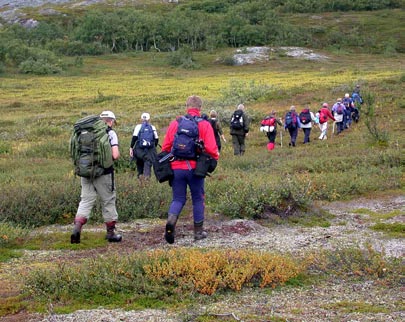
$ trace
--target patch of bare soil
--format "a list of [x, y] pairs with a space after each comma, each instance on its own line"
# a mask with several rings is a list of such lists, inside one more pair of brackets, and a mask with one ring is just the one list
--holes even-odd
[[[105, 247], [91, 250], [75, 251], [26, 251], [23, 257], [2, 265], [0, 272], [0, 298], [4, 301], [18, 294], [19, 275], [26, 273], [27, 268], [50, 261], [69, 261], [98, 255], [103, 252], [119, 251], [121, 253], [158, 248], [187, 247], [217, 248], [226, 249], [238, 248], [263, 250], [273, 252], [300, 254], [313, 250], [328, 249], [369, 244], [389, 257], [403, 258], [405, 251], [404, 239], [389, 238], [383, 234], [370, 229], [371, 221], [366, 211], [355, 211], [361, 209], [381, 213], [390, 213], [395, 211], [396, 216], [388, 222], [404, 222], [405, 214], [405, 195], [387, 196], [381, 195], [377, 198], [362, 198], [347, 202], [324, 203], [317, 205], [335, 215], [330, 226], [325, 228], [319, 227], [308, 228], [283, 225], [264, 225], [257, 221], [249, 220], [230, 220], [214, 214], [207, 216], [206, 226], [209, 236], [206, 240], [194, 242], [191, 215], [180, 217], [177, 228], [175, 245], [167, 245], [163, 238], [164, 220], [140, 220], [130, 224], [121, 223], [118, 228], [125, 238], [120, 244], [109, 244]], [[288, 321], [405, 321], [404, 300], [404, 285], [385, 285], [373, 280], [360, 283], [344, 280], [323, 281], [318, 285], [289, 287], [284, 287], [273, 290], [247, 290], [221, 297], [203, 306], [197, 304], [186, 311], [147, 310], [137, 311], [109, 310], [101, 308], [97, 310], [81, 310], [65, 315], [53, 315], [51, 307], [47, 315], [22, 313], [0, 317], [0, 321], [12, 322], [17, 321], [87, 321], [91, 322], [124, 321], [192, 321], [202, 314], [210, 315], [217, 320], [240, 321], [268, 321], [277, 319]], [[70, 231], [71, 226], [51, 226], [39, 231]], [[101, 229], [103, 226], [86, 226], [83, 232]]]

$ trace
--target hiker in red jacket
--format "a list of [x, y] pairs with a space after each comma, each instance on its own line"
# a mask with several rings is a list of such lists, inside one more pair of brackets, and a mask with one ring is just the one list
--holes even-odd
[[[168, 217], [166, 225], [164, 237], [169, 244], [174, 243], [175, 235], [175, 227], [179, 216], [186, 202], [187, 192], [187, 187], [189, 187], [191, 194], [193, 210], [194, 228], [194, 240], [200, 240], [207, 237], [207, 232], [203, 230], [205, 203], [205, 195], [204, 186], [205, 178], [194, 174], [197, 164], [196, 158], [176, 158], [170, 163], [174, 173], [174, 177], [170, 183], [172, 188], [172, 201], [168, 211]], [[213, 158], [218, 161], [219, 153], [212, 126], [207, 120], [202, 118], [200, 112], [202, 105], [202, 101], [200, 97], [196, 96], [190, 96], [186, 102], [186, 116], [193, 117], [197, 121], [199, 141], [203, 143], [205, 153]], [[175, 142], [175, 138], [177, 134], [179, 126], [179, 118], [170, 123], [162, 145], [162, 151], [170, 153]]]
[[319, 122], [320, 126], [321, 134], [319, 138], [321, 140], [326, 140], [327, 138], [328, 118], [334, 121], [335, 121], [335, 119], [332, 114], [328, 107], [328, 104], [323, 102], [322, 107], [319, 111]]

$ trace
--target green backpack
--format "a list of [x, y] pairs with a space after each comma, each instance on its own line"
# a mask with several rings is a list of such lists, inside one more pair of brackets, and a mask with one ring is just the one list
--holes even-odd
[[92, 115], [81, 119], [76, 122], [70, 140], [70, 152], [74, 165], [75, 174], [82, 177], [91, 178], [95, 178], [104, 174], [104, 170], [113, 166], [112, 150], [110, 144], [107, 124], [98, 116]]

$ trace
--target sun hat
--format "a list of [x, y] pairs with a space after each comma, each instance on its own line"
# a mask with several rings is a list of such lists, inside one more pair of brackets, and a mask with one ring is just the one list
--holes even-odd
[[150, 114], [148, 113], [144, 113], [141, 115], [141, 119], [146, 121], [150, 120]]
[[111, 111], [103, 111], [100, 115], [101, 118], [110, 118], [116, 120], [115, 114]]

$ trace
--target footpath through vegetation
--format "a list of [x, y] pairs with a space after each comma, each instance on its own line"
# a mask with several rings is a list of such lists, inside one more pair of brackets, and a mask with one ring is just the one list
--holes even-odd
[[[0, 279], [3, 310], [1, 321], [216, 321], [225, 319], [245, 321], [351, 321], [401, 321], [405, 317], [403, 303], [403, 258], [405, 247], [403, 242], [405, 198], [397, 193], [381, 193], [369, 198], [357, 199], [350, 202], [336, 202], [317, 205], [324, 211], [329, 213], [329, 224], [324, 227], [297, 226], [293, 223], [277, 225], [270, 220], [227, 220], [215, 214], [208, 215], [207, 227], [210, 237], [202, 242], [194, 242], [185, 218], [179, 228], [178, 241], [174, 247], [166, 244], [163, 238], [163, 220], [138, 220], [131, 224], [120, 224], [120, 232], [125, 236], [122, 243], [113, 245], [103, 241], [104, 231], [103, 226], [95, 225], [84, 236], [83, 243], [73, 250], [67, 242], [71, 226], [52, 226], [34, 230], [28, 243], [33, 250], [25, 249], [22, 256], [2, 265]], [[275, 257], [274, 269], [278, 270], [279, 264], [285, 261], [275, 280], [274, 271], [267, 272], [275, 288], [260, 287], [260, 280], [242, 278], [250, 273], [243, 268], [244, 250], [248, 250], [250, 255], [268, 253]], [[158, 265], [154, 269], [155, 277], [160, 275], [164, 284], [155, 280], [153, 288], [145, 279], [146, 265], [141, 283], [134, 271], [140, 269], [142, 253], [160, 257], [167, 265], [159, 272]], [[210, 265], [219, 265], [218, 256], [230, 257], [237, 266], [225, 265], [222, 269], [231, 269], [226, 276], [229, 286], [218, 285], [214, 295], [207, 296], [215, 287], [205, 275], [210, 269]], [[290, 257], [291, 253], [302, 267], [293, 268]], [[187, 270], [200, 279], [185, 280]], [[164, 276], [171, 265], [175, 265], [167, 281]], [[42, 307], [43, 313], [29, 313], [34, 307]], [[206, 266], [202, 265], [214, 257], [218, 258]], [[79, 288], [72, 287], [72, 283], [81, 283]], [[81, 280], [76, 272], [85, 273]], [[23, 289], [27, 292], [23, 297], [19, 292]], [[78, 304], [83, 310], [74, 311]], [[63, 314], [66, 310], [74, 313]], [[232, 287], [239, 291], [231, 292]], [[95, 245], [90, 241], [95, 238]]]

